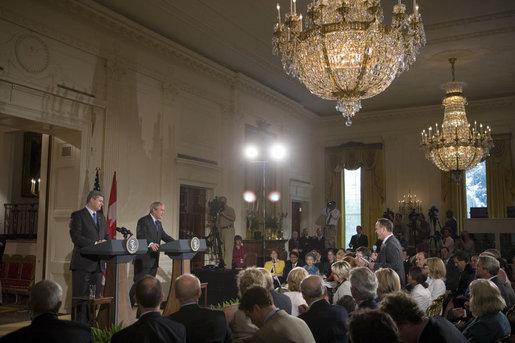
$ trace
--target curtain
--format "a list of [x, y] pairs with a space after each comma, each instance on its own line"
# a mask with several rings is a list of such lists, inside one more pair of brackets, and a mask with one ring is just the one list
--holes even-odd
[[326, 148], [325, 169], [325, 178], [326, 182], [325, 186], [326, 202], [332, 200], [336, 201], [338, 207], [342, 213], [342, 217], [339, 223], [337, 238], [340, 247], [344, 247], [345, 241], [345, 229], [353, 230], [355, 228], [345, 228], [343, 196], [343, 169], [354, 170], [361, 168], [361, 224], [364, 232], [369, 238], [369, 247], [375, 242], [375, 224], [377, 219], [381, 217], [383, 211], [384, 195], [384, 184], [383, 155], [382, 144], [366, 144], [351, 142], [339, 146]]
[[515, 194], [515, 188], [513, 182], [512, 154], [511, 153], [511, 134], [504, 134], [502, 135], [493, 135], [494, 148], [490, 150], [490, 155], [486, 160], [487, 202], [488, 212], [489, 218], [503, 218], [507, 216], [507, 207], [512, 205]]

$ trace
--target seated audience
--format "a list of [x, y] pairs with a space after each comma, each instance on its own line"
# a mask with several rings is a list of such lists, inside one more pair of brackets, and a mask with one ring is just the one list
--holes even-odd
[[427, 280], [427, 276], [423, 272], [421, 268], [417, 267], [413, 267], [409, 270], [408, 277], [408, 284], [411, 289], [409, 294], [411, 296], [424, 312], [432, 304], [431, 294], [428, 288]]
[[287, 314], [286, 312], [275, 307], [269, 291], [262, 287], [255, 286], [248, 289], [244, 294], [239, 305], [239, 307], [245, 314], [259, 329], [247, 342], [265, 342], [269, 343], [276, 342], [289, 342], [310, 343], [315, 342], [314, 338], [305, 322], [293, 316]]
[[1, 338], [0, 342], [39, 342], [43, 343], [50, 342], [62, 343], [69, 342], [76, 342], [93, 343], [93, 337], [89, 326], [79, 322], [64, 320], [59, 320], [57, 315], [62, 303], [62, 287], [54, 281], [48, 280], [44, 280], [39, 282], [31, 289], [29, 303], [31, 313], [32, 321], [30, 325], [19, 329]]
[[466, 343], [467, 339], [463, 335], [455, 326], [446, 319], [442, 317], [427, 318], [424, 312], [411, 297], [402, 292], [397, 292], [386, 296], [380, 304], [379, 309], [389, 314], [397, 325], [401, 340], [405, 343], [430, 343], [434, 342], [453, 343]]
[[331, 267], [334, 262], [336, 262], [336, 257], [334, 253], [333, 249], [328, 249], [327, 252], [327, 259], [324, 263], [323, 261], [322, 273], [327, 277], [329, 277], [331, 274]]
[[[458, 287], [460, 275], [460, 271], [456, 265], [453, 258], [450, 253], [448, 247], [441, 247], [441, 257], [445, 267], [446, 271], [445, 284], [447, 290], [454, 291]], [[457, 254], [462, 254], [464, 253], [456, 251]]]
[[445, 295], [446, 289], [445, 282], [446, 271], [445, 266], [442, 259], [435, 257], [431, 257], [426, 260], [426, 264], [429, 270], [429, 279], [428, 288], [431, 294], [431, 299], [433, 300], [437, 299], [440, 295]]
[[501, 294], [505, 302], [507, 310], [512, 305], [510, 299], [503, 283], [499, 279], [497, 275], [499, 271], [500, 267], [499, 261], [495, 258], [491, 256], [479, 256], [476, 273], [477, 273], [478, 278], [487, 279], [491, 281], [498, 287]]
[[309, 235], [309, 231], [308, 228], [304, 228], [302, 232], [302, 236], [299, 240], [300, 249], [299, 247], [299, 256], [301, 259], [305, 259], [306, 254], [312, 249], [312, 239]]
[[358, 306], [358, 310], [367, 308], [370, 309], [376, 309], [378, 306], [375, 300], [377, 297], [377, 291], [378, 283], [376, 275], [369, 268], [365, 267], [355, 267], [350, 272], [350, 276], [351, 292]]
[[409, 270], [412, 266], [412, 263], [408, 254], [407, 249], [403, 247], [402, 249], [403, 259], [403, 263], [405, 276], [405, 280], [407, 279], [407, 275]]
[[337, 305], [342, 306], [346, 309], [349, 314], [349, 317], [355, 310], [357, 305], [356, 302], [353, 297], [348, 295], [345, 295], [339, 299], [337, 303]]
[[273, 299], [274, 303], [276, 307], [285, 311], [290, 315], [292, 310], [292, 305], [291, 301], [288, 296], [285, 295], [274, 290], [274, 281], [271, 273], [267, 269], [263, 268], [258, 268], [259, 271], [264, 275], [266, 282], [265, 288], [269, 290]]
[[346, 252], [342, 249], [341, 248], [337, 250], [336, 255], [336, 261], [342, 261], [345, 256], [346, 256]]
[[357, 311], [349, 318], [349, 338], [352, 343], [399, 343], [400, 341], [399, 332], [397, 326], [389, 314], [378, 310], [374, 310], [367, 309], [363, 310]]
[[301, 292], [300, 285], [301, 281], [309, 274], [304, 268], [300, 267], [296, 267], [288, 274], [287, 285], [288, 291], [283, 294], [290, 298], [292, 306], [291, 307], [291, 314], [294, 316], [298, 316], [300, 312], [299, 311], [299, 306], [302, 305], [307, 305], [307, 304], [303, 297]]
[[461, 251], [457, 251], [453, 256], [454, 262], [460, 273], [458, 284], [456, 289], [451, 289], [453, 297], [462, 296], [466, 294], [470, 282], [474, 279], [475, 275], [475, 270], [469, 262], [468, 264], [468, 258], [465, 253]]
[[222, 311], [207, 308], [203, 308], [198, 305], [198, 300], [202, 294], [200, 286], [201, 286], [199, 279], [195, 275], [189, 274], [183, 274], [176, 279], [175, 288], [176, 292], [175, 295], [180, 305], [180, 309], [176, 312], [167, 317], [168, 318], [184, 325], [186, 329], [186, 340], [188, 343], [217, 342], [232, 342], [232, 335], [224, 314]]
[[273, 277], [279, 285], [282, 283], [283, 272], [285, 267], [285, 262], [282, 260], [278, 259], [278, 254], [276, 250], [271, 250], [270, 255], [271, 260], [265, 262], [264, 268], [271, 272]]
[[470, 303], [469, 308], [475, 318], [467, 325], [463, 331], [464, 336], [472, 343], [493, 343], [511, 333], [511, 329], [510, 324], [506, 316], [502, 311], [506, 306], [498, 288], [493, 282], [483, 279], [474, 280], [470, 285]]
[[343, 261], [341, 262], [336, 262], [331, 266], [334, 277], [334, 279], [337, 283], [337, 287], [335, 292], [333, 296], [333, 304], [337, 304], [340, 298], [346, 295], [352, 296], [350, 283], [349, 279], [349, 275], [351, 268], [350, 263]]
[[322, 278], [317, 275], [309, 275], [301, 281], [301, 292], [309, 307], [307, 311], [300, 314], [298, 317], [305, 321], [314, 337], [317, 342], [348, 342], [347, 333], [347, 323], [348, 313], [344, 307], [329, 304], [325, 298], [325, 289]]
[[319, 275], [320, 273], [319, 269], [314, 265], [316, 259], [312, 252], [311, 252], [306, 255], [306, 264], [304, 267], [310, 275]]
[[233, 258], [233, 266], [236, 268], [245, 268], [246, 266], [246, 250], [242, 242], [242, 238], [239, 234], [234, 237]]
[[400, 279], [398, 275], [393, 269], [389, 268], [381, 268], [375, 271], [375, 273], [378, 281], [377, 294], [379, 300], [382, 300], [383, 297], [390, 293], [393, 293], [401, 290]]
[[288, 242], [288, 251], [292, 253], [293, 249], [300, 249], [300, 243], [297, 231], [294, 231], [293, 230], [291, 239]]
[[348, 255], [341, 260], [346, 262], [350, 264], [351, 269], [359, 266], [357, 262], [355, 257]]
[[135, 288], [135, 297], [140, 309], [141, 314], [139, 319], [135, 323], [116, 333], [112, 337], [111, 342], [116, 343], [163, 342], [161, 343], [172, 342], [186, 342], [186, 330], [184, 326], [172, 320], [162, 316], [160, 312], [160, 307], [163, 297], [161, 282], [151, 275], [146, 275], [137, 282]]
[[419, 268], [423, 269], [425, 265], [425, 261], [428, 256], [426, 252], [424, 251], [419, 251], [415, 256], [415, 266], [419, 267]]
[[325, 238], [323, 235], [322, 229], [321, 228], [317, 228], [316, 231], [316, 236], [312, 238], [312, 248], [321, 254], [324, 250], [325, 244]]
[[368, 265], [369, 262], [371, 262], [372, 251], [367, 247], [361, 246], [356, 251], [356, 261], [358, 265], [363, 267]]
[[290, 259], [291, 260], [286, 261], [284, 270], [283, 271], [283, 278], [286, 280], [291, 270], [297, 267], [301, 267], [305, 266], [303, 261], [299, 259], [299, 255], [297, 251], [293, 251], [289, 253]]

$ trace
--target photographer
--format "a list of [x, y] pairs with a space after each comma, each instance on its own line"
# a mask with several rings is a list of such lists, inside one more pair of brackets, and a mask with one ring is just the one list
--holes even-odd
[[235, 233], [234, 223], [235, 219], [235, 213], [233, 208], [227, 205], [227, 200], [225, 196], [220, 196], [218, 199], [220, 206], [216, 223], [216, 226], [219, 230], [220, 234], [220, 238], [222, 245], [222, 258], [224, 262], [224, 267], [229, 270], [232, 269], [232, 257]]

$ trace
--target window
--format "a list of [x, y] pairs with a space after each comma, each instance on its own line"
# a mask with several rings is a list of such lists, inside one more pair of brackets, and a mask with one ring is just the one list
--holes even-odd
[[486, 175], [486, 164], [484, 160], [474, 168], [470, 170], [466, 171], [466, 178], [465, 182], [466, 192], [466, 196], [467, 218], [470, 218], [470, 207], [487, 207], [487, 198]]
[[345, 244], [344, 248], [348, 248], [352, 235], [356, 234], [356, 226], [361, 224], [361, 168], [354, 170], [344, 170], [344, 203], [345, 209], [344, 213], [345, 227]]

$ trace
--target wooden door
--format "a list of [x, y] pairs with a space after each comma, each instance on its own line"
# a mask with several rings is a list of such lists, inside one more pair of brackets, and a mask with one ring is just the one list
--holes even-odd
[[[181, 185], [180, 190], [180, 207], [179, 230], [179, 239], [186, 239], [195, 236], [201, 238], [205, 237], [206, 215], [206, 195], [207, 189], [193, 186]], [[204, 265], [204, 253], [198, 253], [191, 261], [191, 269], [201, 269]]]

